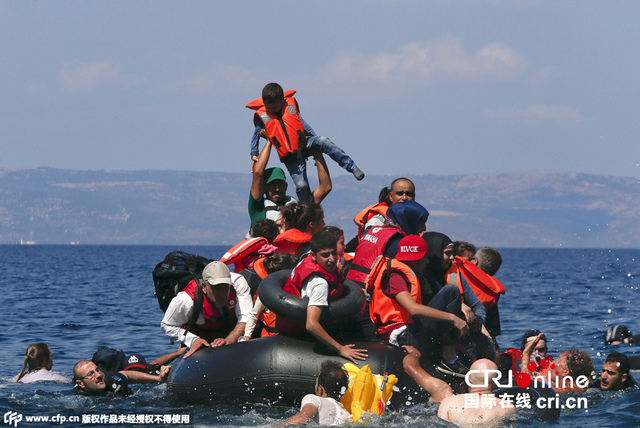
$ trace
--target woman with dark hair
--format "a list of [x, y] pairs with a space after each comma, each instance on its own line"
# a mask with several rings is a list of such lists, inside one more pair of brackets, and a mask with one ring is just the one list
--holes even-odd
[[[21, 371], [14, 382], [32, 383], [42, 381], [48, 381], [69, 382], [70, 380], [58, 374], [51, 372], [52, 364], [52, 358], [50, 349], [45, 343], [34, 343], [28, 347], [26, 353]], [[29, 369], [25, 374], [25, 372], [28, 363]]]
[[[471, 334], [468, 340], [464, 344], [469, 354], [475, 359], [485, 357], [494, 359], [495, 348], [488, 332], [484, 326], [486, 319], [486, 309], [474, 292], [472, 288], [463, 276], [449, 275], [449, 271], [455, 261], [455, 257], [453, 253], [453, 242], [447, 235], [436, 232], [427, 232], [422, 235], [427, 247], [427, 255], [429, 262], [424, 272], [424, 276], [432, 290], [436, 293], [445, 287], [456, 286], [462, 297], [461, 311], [469, 325]], [[460, 278], [460, 284], [456, 283]]]
[[281, 212], [281, 218], [283, 223], [284, 231], [277, 236], [273, 243], [278, 247], [277, 253], [289, 253], [301, 256], [309, 251], [309, 242], [313, 234], [323, 229], [325, 225], [324, 220], [324, 213], [320, 205], [313, 203], [290, 203], [283, 208]]
[[[453, 253], [453, 242], [447, 235], [436, 232], [426, 232], [422, 235], [427, 247], [427, 257], [429, 262], [424, 272], [424, 275], [432, 289], [437, 292], [443, 287], [450, 283], [449, 271], [455, 261], [455, 257]], [[464, 302], [462, 309], [470, 325], [474, 322], [474, 318], [479, 317], [483, 324], [486, 318], [486, 310], [464, 278], [462, 277], [462, 283], [457, 287], [462, 291]]]

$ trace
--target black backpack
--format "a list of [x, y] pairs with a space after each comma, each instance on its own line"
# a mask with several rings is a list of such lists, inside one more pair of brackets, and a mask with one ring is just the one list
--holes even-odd
[[165, 312], [173, 298], [189, 284], [192, 279], [202, 280], [202, 272], [205, 267], [214, 260], [191, 254], [179, 250], [170, 253], [165, 257], [164, 261], [156, 265], [152, 273], [155, 289], [155, 295], [158, 300], [161, 311]]
[[124, 370], [126, 358], [124, 353], [115, 349], [104, 346], [100, 346], [94, 354], [91, 361], [95, 363], [104, 372], [116, 372]]

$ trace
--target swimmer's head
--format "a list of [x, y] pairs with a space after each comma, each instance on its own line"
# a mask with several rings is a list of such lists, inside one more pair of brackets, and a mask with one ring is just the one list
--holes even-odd
[[622, 325], [617, 325], [612, 327], [608, 328], [605, 334], [605, 346], [622, 343], [624, 339], [633, 336], [629, 331], [626, 326]]
[[[547, 345], [547, 341], [546, 337], [543, 333], [540, 339], [534, 350], [540, 357], [546, 357], [548, 350]], [[522, 343], [521, 350], [523, 350], [528, 343], [536, 339], [537, 336], [543, 332], [536, 329], [527, 331], [522, 338]]]

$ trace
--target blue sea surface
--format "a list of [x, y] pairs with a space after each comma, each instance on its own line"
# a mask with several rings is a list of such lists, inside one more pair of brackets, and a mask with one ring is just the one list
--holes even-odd
[[[186, 405], [173, 396], [163, 384], [134, 386], [135, 394], [128, 398], [94, 398], [70, 396], [71, 385], [56, 383], [23, 384], [11, 382], [20, 370], [26, 348], [33, 342], [46, 342], [52, 350], [55, 371], [71, 378], [73, 365], [81, 359], [90, 359], [98, 346], [104, 345], [123, 350], [126, 354], [143, 353], [148, 361], [177, 349], [177, 345], [171, 345], [160, 329], [162, 314], [155, 299], [151, 271], [169, 252], [180, 248], [159, 246], [22, 246], [2, 245], [0, 249], [3, 272], [0, 288], [2, 295], [2, 316], [0, 322], [0, 413], [23, 418], [17, 425], [27, 428], [42, 426], [164, 426], [154, 422], [109, 424], [108, 415], [151, 417], [158, 415], [188, 416], [191, 426], [268, 426], [296, 413], [297, 408], [256, 405], [233, 406], [210, 404]], [[518, 347], [523, 333], [534, 327], [546, 333], [551, 354], [556, 356], [565, 349], [578, 347], [590, 353], [598, 371], [609, 352], [614, 349], [629, 355], [640, 355], [640, 347], [623, 345], [604, 348], [603, 333], [611, 325], [624, 324], [634, 333], [640, 332], [637, 307], [640, 284], [640, 250], [562, 249], [500, 249], [504, 262], [496, 277], [504, 283], [507, 291], [499, 302], [502, 325], [501, 348]], [[640, 427], [640, 390], [610, 393], [587, 391], [588, 409], [563, 410], [558, 426], [587, 427]], [[368, 426], [401, 427], [431, 427], [452, 426], [436, 418], [437, 405], [419, 404], [391, 411], [370, 421]], [[183, 246], [182, 250], [218, 260], [227, 248], [212, 246]], [[81, 417], [78, 423], [26, 422], [26, 416]], [[519, 417], [504, 424], [519, 427], [541, 427], [547, 424]], [[168, 426], [182, 425], [169, 422]]]

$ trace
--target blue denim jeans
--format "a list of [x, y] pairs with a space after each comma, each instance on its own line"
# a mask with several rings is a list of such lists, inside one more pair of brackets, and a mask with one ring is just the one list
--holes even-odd
[[319, 150], [326, 154], [348, 172], [352, 172], [356, 167], [355, 163], [345, 152], [326, 137], [320, 136], [312, 136], [307, 140], [306, 149], [303, 149], [302, 156], [297, 157], [292, 156], [284, 162], [285, 165], [291, 176], [296, 188], [297, 197], [300, 202], [314, 202], [311, 190], [308, 183], [306, 163], [307, 152], [313, 150]]

